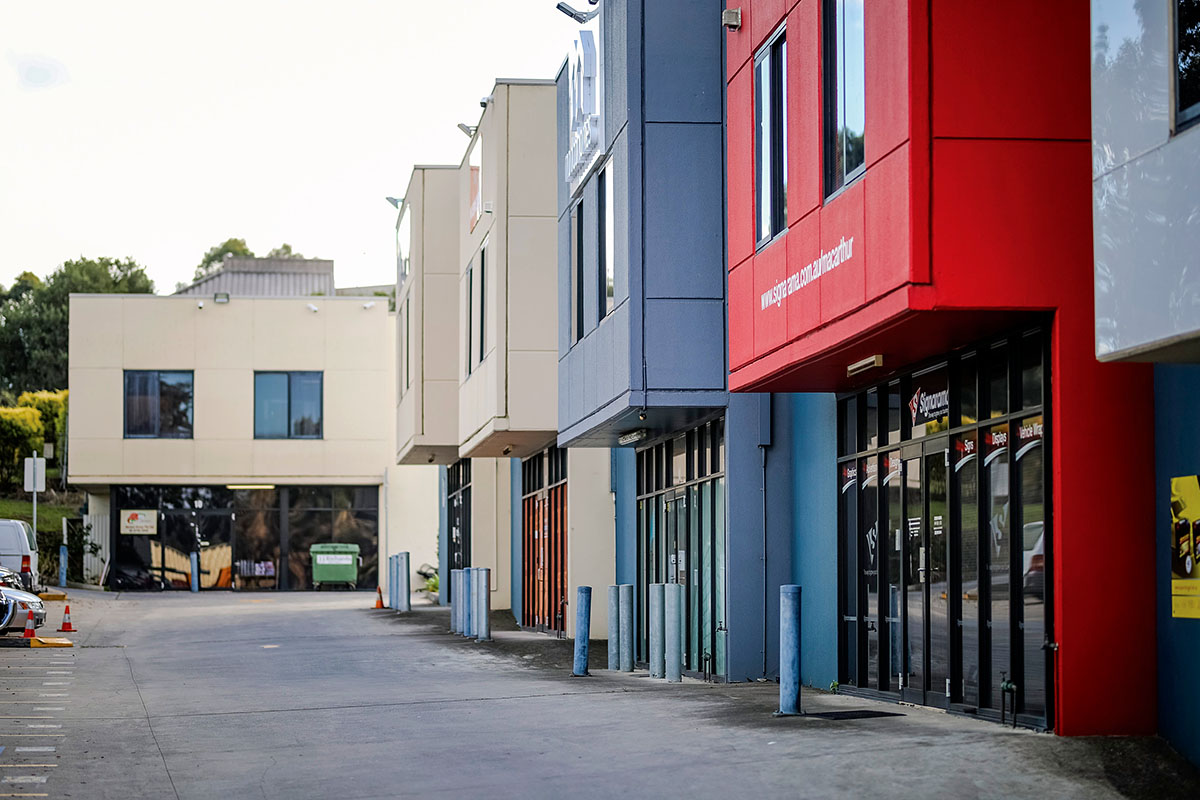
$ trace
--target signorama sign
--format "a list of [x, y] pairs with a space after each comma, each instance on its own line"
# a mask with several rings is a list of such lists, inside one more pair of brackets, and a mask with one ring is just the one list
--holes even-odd
[[603, 102], [602, 85], [603, 63], [597, 33], [599, 27], [598, 19], [579, 30], [569, 62], [569, 108], [568, 147], [564, 159], [564, 174], [573, 194], [603, 149]]
[[120, 514], [120, 520], [119, 533], [127, 535], [153, 535], [157, 533], [157, 510], [134, 509], [132, 510], [122, 510]]

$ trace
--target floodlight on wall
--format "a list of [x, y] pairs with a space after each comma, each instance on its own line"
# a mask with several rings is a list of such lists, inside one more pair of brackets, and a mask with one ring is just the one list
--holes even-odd
[[314, 313], [318, 312], [319, 308], [315, 305], [311, 303], [306, 304], [307, 309]]
[[228, 304], [230, 301], [230, 297], [229, 293], [225, 292], [221, 292], [219, 293], [215, 293], [213, 299], [214, 303], [219, 304]]
[[398, 198], [389, 196], [384, 199], [396, 209], [398, 210], [400, 206], [404, 201], [403, 197]]
[[882, 366], [883, 364], [883, 355], [874, 355], [848, 365], [846, 369], [847, 377], [851, 377]]
[[[600, 12], [599, 8], [586, 12], [581, 12], [574, 9], [565, 2], [560, 2], [555, 6], [558, 10], [571, 18], [578, 23], [584, 24], [595, 18]], [[596, 3], [589, 1], [592, 5], [596, 5]]]
[[457, 128], [470, 138], [474, 138], [478, 126], [472, 126], [462, 123], [458, 123]]
[[627, 446], [645, 440], [648, 435], [647, 429], [637, 429], [620, 435], [619, 434], [618, 441], [619, 446]]
[[736, 31], [740, 30], [742, 22], [742, 13], [741, 8], [735, 8], [733, 9], [726, 9], [722, 11], [721, 20], [722, 26], [731, 31]]

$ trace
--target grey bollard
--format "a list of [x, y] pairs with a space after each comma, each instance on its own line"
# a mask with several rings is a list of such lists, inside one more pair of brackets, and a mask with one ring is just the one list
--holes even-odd
[[620, 629], [619, 633], [620, 655], [620, 662], [619, 666], [621, 671], [630, 672], [634, 671], [634, 638], [633, 634], [634, 628], [634, 588], [632, 584], [621, 584], [619, 595], [619, 607]]
[[591, 586], [579, 586], [577, 590], [577, 616], [575, 630], [574, 655], [572, 677], [584, 677], [589, 675], [588, 666], [591, 602]]
[[400, 612], [406, 613], [411, 612], [411, 578], [409, 562], [410, 555], [406, 550], [396, 555], [397, 603], [393, 608]]
[[679, 584], [666, 584], [664, 588], [665, 594], [665, 634], [664, 638], [665, 650], [665, 677], [668, 682], [682, 682], [682, 649], [681, 624], [683, 600], [683, 586]]
[[388, 578], [389, 588], [388, 599], [387, 606], [394, 610], [397, 608], [396, 563], [396, 556], [392, 555], [388, 557]]
[[613, 671], [620, 670], [620, 636], [619, 585], [609, 585], [608, 590], [608, 669]]
[[657, 583], [650, 585], [649, 604], [649, 673], [651, 677], [660, 678], [665, 676], [664, 642], [665, 630], [665, 584]]
[[476, 597], [475, 610], [476, 623], [475, 628], [476, 637], [478, 641], [491, 641], [490, 632], [490, 568], [479, 568], [474, 571], [476, 579], [475, 592]]
[[463, 571], [463, 635], [468, 638], [474, 637], [474, 589], [473, 584], [474, 568], [466, 567]]
[[776, 716], [802, 715], [801, 704], [800, 645], [801, 621], [801, 587], [797, 585], [781, 585], [780, 590], [780, 630], [779, 637], [780, 647], [779, 680], [780, 704]]
[[458, 634], [461, 630], [460, 616], [461, 610], [460, 592], [461, 586], [461, 569], [450, 569], [450, 593], [451, 616], [451, 633]]

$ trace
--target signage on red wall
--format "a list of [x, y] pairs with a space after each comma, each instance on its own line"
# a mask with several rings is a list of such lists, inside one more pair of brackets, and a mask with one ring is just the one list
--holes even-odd
[[854, 254], [854, 236], [848, 238], [842, 237], [838, 245], [823, 253], [819, 257], [768, 289], [761, 296], [761, 310], [784, 303], [791, 295], [807, 287], [852, 258]]

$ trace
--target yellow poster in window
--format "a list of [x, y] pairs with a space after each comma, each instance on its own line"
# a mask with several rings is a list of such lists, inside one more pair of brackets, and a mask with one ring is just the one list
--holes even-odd
[[1198, 559], [1197, 546], [1200, 541], [1200, 477], [1193, 475], [1173, 478], [1171, 482], [1171, 506], [1172, 518], [1169, 542], [1171, 551], [1171, 571], [1172, 617], [1200, 619], [1200, 563]]

